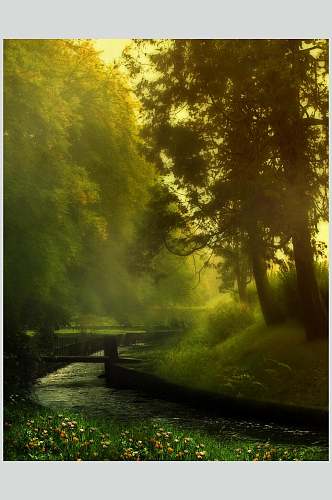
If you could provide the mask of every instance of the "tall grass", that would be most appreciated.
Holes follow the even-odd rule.
[[[299,298],[297,284],[296,270],[294,264],[285,264],[280,267],[278,271],[271,276],[270,280],[275,297],[278,302],[283,313],[286,318],[295,319],[301,322],[302,318],[302,307]],[[329,293],[328,274],[328,266],[326,261],[319,261],[315,263],[315,271],[322,299],[328,309],[328,297]]]

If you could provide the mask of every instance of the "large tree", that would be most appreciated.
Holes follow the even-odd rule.
[[[317,41],[287,40],[278,44],[272,43],[272,53],[276,62],[280,61],[281,66],[277,71],[274,66],[265,74],[266,82],[270,84],[273,77],[275,90],[272,97],[270,89],[266,84],[267,98],[272,98],[273,105],[270,109],[270,119],[284,172],[285,205],[288,216],[288,230],[291,235],[303,316],[308,338],[313,339],[326,336],[328,330],[327,313],[321,297],[314,269],[314,259],[313,236],[317,230],[318,221],[327,215],[322,201],[327,185],[327,78],[328,64],[327,41]]]
[[[308,338],[320,336],[326,331],[324,317],[313,267],[313,253],[310,240],[312,232],[322,214],[317,209],[317,200],[326,180],[323,157],[324,145],[318,135],[308,131],[312,125],[322,125],[322,116],[326,111],[326,85],[320,79],[317,61],[311,56],[311,49],[317,46],[325,56],[326,43],[293,42],[293,50],[287,41],[251,40],[182,40],[178,41],[137,42],[136,52],[128,57],[129,67],[137,82],[136,91],[141,100],[146,129],[147,151],[169,176],[171,184],[179,191],[179,201],[188,206],[189,229],[195,232],[182,240],[187,243],[205,244],[214,248],[226,247],[235,234],[240,233],[251,260],[261,306],[267,323],[276,322],[280,316],[273,300],[266,272],[267,261],[274,258],[276,246],[281,248],[292,239],[298,275],[299,292],[303,301],[304,317]]]
[[[153,176],[153,169],[140,157],[137,132],[135,128],[134,107],[122,77],[115,69],[106,67],[99,58],[91,42],[63,40],[9,40],[5,45],[4,117],[5,175],[4,191],[5,237],[4,267],[5,289],[5,332],[13,339],[16,332],[30,328],[49,331],[58,324],[68,319],[75,313],[107,310],[117,315],[127,302],[135,301],[135,290],[127,270],[125,255],[131,239],[139,205],[144,206],[147,186]]]

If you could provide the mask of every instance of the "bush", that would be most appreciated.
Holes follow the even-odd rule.
[[[255,322],[254,314],[250,308],[238,303],[234,303],[223,304],[216,307],[208,317],[207,326],[208,338],[212,344],[216,344],[237,333],[243,330]]]

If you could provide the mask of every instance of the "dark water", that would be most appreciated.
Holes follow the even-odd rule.
[[[103,364],[97,364],[75,363],[59,369],[40,379],[36,384],[33,391],[33,397],[41,405],[55,409],[66,409],[83,413],[87,416],[113,419],[122,422],[144,422],[149,421],[175,424],[181,427],[206,433],[225,440],[244,439],[266,441],[277,443],[304,445],[315,445],[328,449],[328,439],[326,434],[306,429],[297,429],[245,420],[237,420],[229,418],[218,417],[180,404],[152,398],[147,395],[131,390],[118,389],[107,387],[104,378],[97,378],[103,371]]]

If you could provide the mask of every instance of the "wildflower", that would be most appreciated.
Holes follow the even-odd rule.
[[[168,453],[171,454],[173,453],[174,449],[170,447],[168,447],[167,450]]]
[[[161,443],[159,442],[161,441],[156,441],[155,444],[155,448],[158,449],[162,449],[163,447]]]
[[[80,428],[79,430],[80,432],[84,432],[84,428]]]
[[[75,444],[76,443],[80,440],[75,436],[72,438],[72,440]]]
[[[67,437],[66,436],[65,432],[61,431],[60,433],[60,437],[63,438]]]

